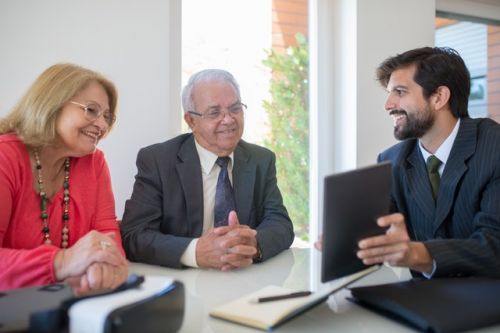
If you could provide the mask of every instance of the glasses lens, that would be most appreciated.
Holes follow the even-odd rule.
[[[243,104],[239,104],[237,105],[236,105],[230,108],[229,111],[231,114],[236,115],[244,111],[244,107]]]
[[[215,108],[208,111],[203,114],[203,117],[214,120],[223,118],[225,113],[220,109],[219,108]],[[228,114],[231,116],[236,116],[240,114],[244,111],[246,107],[244,103],[241,103],[234,105],[228,109]]]
[[[220,117],[222,113],[220,110],[214,110],[210,111],[206,113],[205,114],[206,117],[210,119],[216,119]]]
[[[85,113],[88,120],[95,120],[100,116],[101,112],[100,107],[96,104],[90,104],[85,107]]]

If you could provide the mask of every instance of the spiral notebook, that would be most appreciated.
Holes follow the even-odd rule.
[[[336,292],[367,275],[377,270],[379,266],[374,266],[346,277],[332,282],[323,290],[312,293],[309,296],[262,303],[255,303],[256,298],[287,294],[298,291],[278,286],[271,285],[227,303],[221,305],[210,311],[210,316],[243,325],[269,331],[323,302],[332,294]]]

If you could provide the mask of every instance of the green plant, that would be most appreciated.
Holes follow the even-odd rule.
[[[270,124],[270,132],[264,141],[265,145],[277,154],[277,177],[285,205],[294,224],[296,235],[304,240],[308,240],[309,210],[309,124],[308,101],[308,47],[306,38],[300,34],[296,34],[297,46],[288,47],[285,54],[279,53],[272,49],[268,53],[268,57],[262,62],[273,71],[270,87],[271,101],[264,101],[264,105]]]

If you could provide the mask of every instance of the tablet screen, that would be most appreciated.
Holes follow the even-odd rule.
[[[376,219],[389,213],[390,203],[391,177],[391,162],[384,162],[366,167],[325,177],[324,184],[323,229],[323,247],[321,281],[325,282],[351,274],[367,268],[356,255],[358,248],[357,244],[361,239],[379,234],[383,234],[386,230],[376,225]]]

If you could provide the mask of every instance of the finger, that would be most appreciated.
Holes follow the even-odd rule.
[[[86,275],[88,280],[89,286],[91,290],[98,290],[102,289],[103,275],[102,269],[102,265],[100,264],[94,264],[89,267],[89,268]]]
[[[76,253],[75,255],[82,257],[84,252],[106,251],[111,253],[115,252],[121,254],[121,252],[113,238],[107,236],[103,234],[93,230],[80,239],[76,244],[69,249],[72,250]]]
[[[400,243],[390,246],[388,246],[373,248],[366,250],[362,250],[357,252],[357,256],[364,261],[367,260],[370,262],[375,261],[376,263],[385,262],[390,262],[391,264],[396,261],[399,262],[403,261],[409,252],[409,246],[405,243]]]
[[[379,246],[381,247],[376,247],[358,251],[357,254],[358,258],[363,259],[371,258],[374,257],[378,257],[386,255],[391,254],[398,251],[399,250],[397,247],[393,246]]]
[[[247,225],[237,224],[237,225],[217,227],[212,230],[215,235],[220,236],[225,234],[233,230],[238,229],[247,229],[251,228]]]
[[[80,277],[77,277],[78,281],[73,289],[73,293],[77,296],[85,295],[85,294],[89,293],[90,290],[89,285],[87,278],[87,277],[85,274]]]
[[[219,236],[223,235],[229,232],[234,229],[238,228],[239,226],[235,225],[231,226],[230,225],[226,226],[223,226],[212,229],[213,234]]]
[[[123,255],[121,250],[118,246],[114,239],[109,237],[103,236],[94,244],[94,247],[96,247],[100,250],[109,253],[118,257],[121,262],[120,264],[126,264],[126,259]]]
[[[113,286],[115,282],[115,271],[117,267],[105,264],[101,264],[102,279],[101,280],[101,289],[111,289]]]
[[[116,284],[112,287],[116,288],[126,280],[128,276],[128,265],[124,266],[117,267],[115,272]]]
[[[227,250],[228,249],[239,245],[243,245],[250,246],[254,248],[258,247],[257,246],[257,241],[255,236],[249,237],[240,237],[242,236],[231,237],[227,236],[218,242],[220,248]]]
[[[384,257],[374,257],[372,258],[367,258],[362,260],[362,261],[364,265],[368,265],[383,264],[385,262]]]
[[[404,218],[402,214],[398,213],[393,213],[395,214],[386,215],[381,217],[377,219],[377,224],[381,227],[389,227],[393,224],[399,224],[404,223]]]
[[[80,283],[81,277],[79,276],[74,276],[76,277],[71,277],[67,278],[64,280],[69,286],[72,290],[76,297],[77,296],[79,295]]]
[[[109,283],[107,287],[111,289],[115,288],[123,282],[126,278],[126,277],[127,276],[123,277],[123,271],[124,271],[123,267],[117,267],[106,265],[109,269]]]
[[[229,264],[223,264],[220,269],[221,271],[225,272],[233,270],[234,268],[238,268],[236,267],[235,267]]]
[[[116,251],[101,250],[95,251],[94,251],[89,254],[87,258],[88,263],[87,266],[88,266],[95,263],[106,263],[114,266],[118,266],[126,264],[126,258],[125,260],[121,254],[122,253],[116,253]]]
[[[381,236],[377,236],[366,238],[362,240],[358,243],[358,247],[361,249],[371,248],[373,247],[382,246],[390,243],[389,237],[386,235],[379,235]]]
[[[239,225],[239,220],[235,211],[233,210],[231,211],[230,212],[228,218],[228,225],[231,226]]]
[[[257,250],[255,247],[251,246],[241,245],[236,245],[238,246],[231,247],[227,249],[227,253],[253,257],[257,252]]]
[[[247,228],[238,228],[230,231],[227,234],[228,237],[238,237],[251,238],[255,238],[257,231],[253,229]]]
[[[400,252],[378,256],[367,258],[362,260],[365,265],[372,265],[377,264],[388,263],[393,266],[406,266],[404,263],[402,254]]]
[[[385,235],[376,236],[367,238],[362,240],[358,243],[358,248],[362,249],[387,245],[394,244],[403,243],[407,243],[410,239],[405,229],[389,229]]]
[[[88,280],[88,276],[85,274],[81,277],[80,285],[81,291],[82,289],[84,293],[88,293],[89,292],[91,288],[90,289],[90,284]]]
[[[247,267],[248,266],[252,264],[253,262],[252,258],[249,258],[244,256],[232,254],[226,254],[221,257],[221,261],[225,263],[227,263],[237,268]]]
[[[111,232],[109,233],[104,234],[104,239],[103,239],[100,241],[101,245],[103,241],[106,242],[108,243],[106,244],[111,244],[111,246],[109,246],[113,251],[117,251],[118,253],[122,254],[121,244],[117,240],[117,236],[115,233]]]
[[[116,233],[112,232],[103,233],[93,230],[92,231],[88,233],[83,237],[88,239],[86,240],[90,242],[91,242],[93,246],[95,246],[100,247],[102,242],[106,242],[110,244],[110,247],[117,247],[116,240]]]
[[[124,264],[126,263],[126,259],[123,255],[120,249],[116,243],[112,238],[101,235],[103,236],[99,238],[94,240],[93,245],[93,249],[110,255],[116,258],[122,263],[119,264]]]

